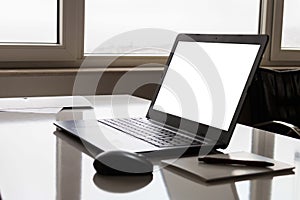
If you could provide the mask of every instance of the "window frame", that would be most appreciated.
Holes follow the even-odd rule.
[[[57,62],[66,61],[75,61],[82,58],[83,39],[84,13],[83,14],[84,6],[84,0],[57,0],[58,4],[58,19],[58,36],[59,44],[26,44],[28,43],[20,44],[11,44],[3,43],[0,48],[0,60],[1,64],[0,67],[8,66],[9,69],[14,61],[16,66],[18,62],[23,62],[22,66],[30,65],[34,65],[43,66],[43,62],[53,61]],[[57,66],[57,63],[51,63]]]
[[[269,44],[266,50],[262,65],[267,66],[279,66],[283,67],[294,66],[300,66],[300,50],[287,50],[281,49],[282,32],[283,20],[284,0],[262,0],[261,19],[261,29],[260,33],[267,34],[271,37],[270,38]]]

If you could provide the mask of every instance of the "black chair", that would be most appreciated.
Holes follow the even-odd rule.
[[[251,98],[255,105],[252,109],[254,113],[255,122],[253,126],[258,128],[277,133],[289,136],[296,138],[300,138],[300,129],[297,127],[300,127],[300,69],[296,70],[282,70],[260,69],[256,75],[256,81],[255,85],[252,89],[252,93]]]

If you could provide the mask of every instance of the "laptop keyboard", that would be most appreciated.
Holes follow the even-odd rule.
[[[105,119],[99,120],[99,122],[119,130],[127,134],[145,141],[158,147],[182,146],[199,145],[206,143],[200,139],[196,139],[186,135],[182,132],[177,132],[168,128],[164,127],[157,123],[151,121],[145,118],[126,118],[122,119]]]

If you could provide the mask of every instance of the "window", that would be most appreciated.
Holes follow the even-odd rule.
[[[138,40],[127,41],[116,46],[105,46],[100,48],[98,52],[94,51],[95,47],[113,36],[129,31],[144,28],[152,28],[168,30],[179,32],[220,33],[258,33],[259,9],[259,0],[230,0],[226,1],[218,0],[196,0],[178,1],[166,0],[162,2],[157,0],[149,1],[129,0],[131,1],[115,0],[42,0],[27,0],[29,1],[15,0],[7,1],[1,0],[2,8],[6,8],[7,12],[1,12],[1,19],[9,19],[1,21],[1,26],[7,30],[0,33],[0,61],[79,61],[83,56],[83,52],[89,55],[96,53],[98,55],[120,53],[127,51],[132,47],[136,49],[143,48],[149,44]],[[175,38],[176,34],[171,37],[158,41],[149,41],[152,42],[158,42],[157,46],[166,49],[170,49]],[[162,55],[160,51],[157,52],[152,49],[145,51],[134,51],[131,53],[140,55],[141,53]],[[83,32],[85,24],[85,39]],[[85,22],[83,20],[85,16]]]
[[[73,61],[81,57],[80,51],[83,32],[83,10],[83,0],[12,0],[8,1],[4,0],[0,0],[1,4],[1,10],[0,15],[1,19],[0,48],[0,61],[4,62],[33,61],[37,62],[46,61]],[[30,66],[34,67],[34,64],[30,63]]]
[[[137,64],[136,60],[157,59],[165,58],[167,52],[171,47],[176,34],[169,37],[163,37],[163,31],[157,36],[150,35],[151,40],[144,40],[145,36],[122,41],[122,37],[131,31],[152,28],[156,30],[169,30],[174,32],[205,33],[228,33],[253,34],[260,32],[270,34],[270,44],[265,57],[266,64],[285,65],[300,64],[300,29],[298,23],[300,17],[297,10],[300,0],[226,0],[165,0],[161,1],[157,0],[148,1],[144,0],[21,0],[0,0],[1,5],[0,60],[0,67],[15,66],[23,66],[40,68],[47,67],[70,67],[79,66],[85,56],[92,56],[99,60],[105,60],[105,56],[110,56],[126,52],[130,52],[131,57],[124,58],[127,62],[118,62],[119,66],[124,65],[131,66]],[[120,40],[110,40],[115,42],[106,42],[111,38]]]
[[[299,65],[300,61],[300,24],[299,26],[300,15],[298,11],[300,4],[300,0],[274,0],[270,1],[264,0],[265,9],[264,28],[264,32],[270,35],[271,39],[267,56],[267,62],[264,62],[268,65]]]
[[[57,33],[58,29],[58,7],[57,0],[25,0],[0,0],[1,9],[0,16],[1,19],[0,24],[1,29],[0,36],[0,43],[27,43],[31,44],[36,43],[58,44],[58,37]]]
[[[129,52],[132,54],[162,54],[171,49],[174,40],[177,33],[181,32],[196,33],[223,33],[254,34],[258,33],[260,5],[260,0],[184,0],[154,0],[150,1],[142,0],[85,0],[85,55],[118,54]],[[148,30],[145,28],[153,28],[156,30]]]
[[[300,50],[300,27],[299,23],[300,19],[300,14],[299,10],[300,6],[300,1],[298,0],[286,0],[284,1],[283,20],[282,35],[281,48],[287,50]]]

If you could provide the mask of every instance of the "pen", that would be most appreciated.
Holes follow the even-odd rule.
[[[250,166],[261,167],[274,166],[274,163],[264,161],[248,160],[242,160],[226,158],[222,158],[204,157],[200,157],[199,156],[198,161],[202,161],[208,164],[221,164],[238,165]]]

